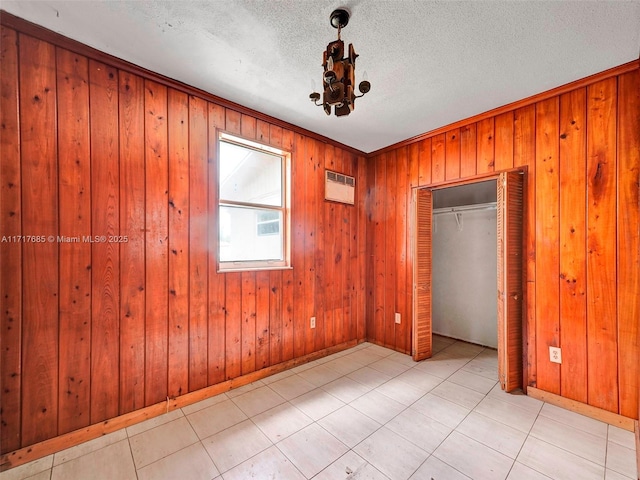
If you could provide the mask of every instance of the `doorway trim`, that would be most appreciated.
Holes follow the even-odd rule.
[[[524,190],[526,169],[518,168],[487,175],[477,176],[469,179],[415,188],[412,194],[413,203],[412,242],[413,295],[412,328],[412,357],[417,361],[432,357],[432,290],[431,267],[433,218],[432,213],[432,191],[450,187],[471,184],[496,179],[498,203],[497,207],[498,233],[497,245],[498,255],[498,281],[496,287],[498,298],[497,320],[498,335],[499,379],[503,389],[511,391],[517,388],[525,388],[524,337],[524,262],[524,239],[525,213]]]

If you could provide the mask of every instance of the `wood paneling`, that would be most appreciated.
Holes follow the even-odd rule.
[[[81,428],[192,393],[234,378],[364,338],[365,310],[365,244],[366,159],[347,148],[339,148],[246,112],[227,108],[185,89],[126,71],[2,27],[2,144],[0,224],[3,235],[44,235],[44,242],[2,242],[2,453],[6,453]],[[291,156],[291,269],[219,273],[217,267],[217,137],[221,129],[288,151]],[[324,165],[356,177],[356,207],[324,201]],[[313,315],[319,324],[314,332],[308,322]],[[329,338],[324,318],[333,318]]]
[[[523,350],[522,357],[525,385],[633,418],[638,416],[638,379],[640,375],[638,324],[639,249],[638,244],[639,178],[638,153],[640,149],[638,63],[633,70],[628,64],[615,72],[576,82],[573,88],[566,87],[525,102],[518,102],[512,110],[503,108],[495,115],[484,114],[376,152],[370,156],[368,213],[371,218],[367,239],[369,265],[367,311],[374,316],[367,340],[386,345],[396,305],[389,305],[389,290],[399,291],[398,275],[411,280],[416,258],[403,262],[401,256],[390,257],[384,246],[400,244],[399,228],[410,246],[417,226],[402,222],[403,213],[384,209],[389,198],[407,200],[409,220],[416,210],[411,203],[413,187],[444,186],[487,177],[496,172],[516,168],[525,170],[523,235],[524,261]],[[395,152],[396,173],[406,158],[408,173],[404,188],[397,174],[395,183],[388,182],[387,165]],[[550,362],[548,346],[562,347],[563,361],[561,365]],[[451,136],[460,129],[459,172],[448,159],[459,156]],[[414,315],[414,305],[409,301],[408,318]],[[401,340],[391,347],[404,351]],[[388,280],[390,270],[395,274],[393,283]]]

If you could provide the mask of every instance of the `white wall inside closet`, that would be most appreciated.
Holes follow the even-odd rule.
[[[496,193],[496,180],[434,190],[433,243],[433,276],[432,280],[433,304],[432,319],[434,333],[487,346],[497,347],[497,219],[495,207]],[[456,213],[456,207],[461,207]]]

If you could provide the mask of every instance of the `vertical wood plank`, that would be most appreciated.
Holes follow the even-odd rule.
[[[227,108],[225,111],[226,118],[225,121],[226,130],[231,133],[238,135],[241,135],[242,128],[241,123],[242,115],[238,112]]]
[[[386,228],[387,224],[385,196],[386,196],[386,153],[377,157],[375,165],[375,194],[372,216],[374,222],[373,239],[373,261],[374,265],[373,288],[374,314],[374,334],[372,338],[377,344],[384,344],[385,325],[384,321],[385,309],[386,262],[386,233],[391,231]]]
[[[260,271],[256,273],[256,330],[255,347],[256,369],[261,369],[271,365],[270,354],[270,338],[271,336],[269,328],[270,322],[270,278],[269,271]]]
[[[618,340],[619,392],[620,414],[630,418],[639,414],[640,372],[640,301],[640,215],[640,69],[618,77],[618,129],[617,140],[618,160],[617,164],[618,184],[617,234],[618,270]]]
[[[326,330],[325,326],[327,313],[325,298],[327,294],[325,286],[326,279],[325,275],[327,266],[326,251],[326,243],[325,234],[326,226],[325,222],[326,218],[325,212],[328,210],[330,202],[323,201],[325,188],[325,162],[327,155],[327,150],[333,151],[333,146],[330,146],[325,149],[323,145],[322,153],[318,153],[318,173],[315,178],[317,183],[317,190],[319,194],[315,218],[317,223],[316,232],[316,247],[314,255],[315,261],[315,281],[317,285],[315,302],[316,306],[316,323],[315,342],[314,349],[319,350],[325,347],[326,343]],[[319,147],[316,141],[316,149]]]
[[[119,235],[119,203],[118,98],[118,75],[115,69],[94,61],[89,62],[90,94],[91,154],[92,234],[101,239],[92,245],[92,278],[91,391],[91,424],[113,417],[118,414],[119,353],[119,244],[107,242],[108,236]]]
[[[314,143],[312,139],[305,137],[303,141],[305,145],[305,172],[304,185],[305,191],[304,212],[305,231],[304,252],[304,302],[305,314],[303,318],[305,353],[310,353],[314,350],[315,342],[315,329],[309,328],[311,316],[315,316],[315,293],[316,289],[315,280],[315,261],[314,257],[316,241],[315,237],[316,233],[315,217],[317,208],[317,183],[316,179],[317,167],[317,160],[315,156]]]
[[[293,358],[303,355],[305,350],[304,335],[304,327],[308,325],[308,320],[305,320],[304,290],[305,272],[304,258],[305,240],[305,217],[303,205],[306,199],[302,188],[292,188],[292,251],[293,285],[292,307],[293,315]],[[304,185],[305,173],[305,152],[304,136],[295,133],[294,142],[294,154],[292,160],[292,185]]]
[[[91,185],[90,170],[88,60],[63,49],[57,49],[58,152],[59,200],[61,207],[59,214],[59,263],[60,287],[59,332],[60,354],[58,394],[59,398],[58,435],[89,425],[90,396],[91,319],[91,271],[86,268],[91,262],[91,244],[80,240],[91,232]],[[73,239],[67,243],[66,238]]]
[[[59,305],[58,244],[54,241],[42,243],[25,241],[22,245],[23,293],[22,401],[22,445],[29,445],[57,435],[59,343],[58,310]],[[19,35],[20,78],[20,113],[22,161],[22,235],[35,235],[58,236],[58,202],[56,106],[55,49],[50,45],[23,35]]]
[[[334,279],[335,271],[333,260],[336,254],[335,249],[335,243],[333,240],[333,234],[336,228],[336,202],[322,202],[323,212],[323,217],[322,228],[328,233],[322,237],[318,237],[318,242],[322,241],[321,254],[321,262],[316,266],[323,269],[322,282],[322,295],[326,298],[322,304],[324,331],[324,345],[329,346],[336,345],[335,334],[335,324],[334,320],[335,314],[334,302],[336,285]],[[325,154],[324,163],[325,169],[336,171],[335,158],[335,148],[332,144],[325,148]]]
[[[246,114],[241,114],[241,134],[244,138],[249,139],[256,139],[256,131],[257,133],[256,125],[256,119]]]
[[[367,264],[371,262],[363,261],[367,256],[367,213],[366,209],[367,195],[367,162],[364,156],[359,156],[357,160],[356,194],[358,199],[356,240],[357,246],[358,266],[358,270],[356,274],[357,284],[357,334],[356,338],[359,340],[366,338],[366,294]]]
[[[560,329],[562,342],[563,363],[561,365],[561,395],[585,403],[587,399],[587,381],[586,268],[585,243],[586,235],[586,206],[584,201],[586,193],[586,89],[579,89],[560,96],[560,134],[559,159],[560,181]]]
[[[512,110],[495,117],[495,171],[501,171],[513,168],[514,151],[513,147],[514,141],[514,114]]]
[[[446,132],[445,145],[445,179],[448,180],[460,178],[461,166],[461,155],[460,132],[460,128]]]
[[[148,80],[145,83],[145,192],[145,222],[146,228],[145,247],[146,303],[145,326],[145,405],[151,405],[166,399],[168,384],[168,243],[168,170],[167,87]]]
[[[386,159],[386,179],[385,212],[386,218],[385,245],[385,252],[386,256],[385,263],[386,269],[385,276],[386,280],[385,291],[385,297],[384,328],[385,332],[384,341],[384,345],[395,349],[395,329],[396,295],[397,259],[396,251],[397,247],[396,242],[396,189],[397,181],[396,152],[392,151],[385,155]]]
[[[370,341],[374,341],[375,337],[375,311],[374,302],[375,270],[374,266],[376,261],[375,254],[375,236],[377,232],[375,224],[375,215],[377,211],[375,207],[376,197],[376,185],[375,181],[376,165],[379,161],[379,156],[369,158],[366,167],[366,186],[367,192],[365,201],[366,221],[366,253],[370,261],[365,262],[365,337]]]
[[[432,170],[431,183],[442,183],[445,179],[445,152],[446,134],[437,135],[432,138],[431,153],[432,151],[431,158]]]
[[[476,124],[473,123],[460,128],[460,177],[463,178],[470,177],[475,175],[477,166],[476,155],[477,142],[476,137]]]
[[[189,392],[206,386],[208,382],[208,270],[209,234],[208,187],[207,182],[202,180],[208,178],[208,105],[206,101],[194,96],[189,96],[189,280]]]
[[[537,103],[536,110],[536,262],[536,320],[537,364],[537,388],[560,395],[560,365],[549,361],[549,346],[560,347],[559,316],[559,169],[558,148],[559,112],[558,97]]]
[[[168,396],[173,398],[189,392],[188,360],[189,356],[189,153],[189,104],[188,95],[170,88],[168,94],[168,247],[168,287],[169,291],[168,306]]]
[[[269,348],[270,364],[274,365],[283,362],[283,324],[284,320],[283,309],[283,273],[280,269],[269,272],[269,335],[270,333]]]
[[[243,376],[256,370],[256,273],[251,271],[245,271],[241,273],[242,282],[241,287],[242,326],[241,331],[241,372]]]
[[[419,165],[418,169],[419,173],[418,178],[418,186],[424,186],[432,183],[432,139],[429,138],[419,142]]]
[[[283,281],[282,292],[282,312],[283,316],[282,321],[282,362],[293,358],[294,347],[293,318],[294,290],[294,274],[292,269],[287,269],[282,272]],[[294,196],[296,190],[293,172],[295,159],[294,144],[294,135],[292,131],[284,129],[282,137],[282,148],[291,153],[291,195],[288,206],[291,216],[290,228],[291,242],[291,259],[293,262],[294,234]]]
[[[240,376],[242,372],[242,365],[241,361],[242,355],[242,308],[240,300],[242,293],[242,279],[240,273],[226,273],[226,294],[225,311],[226,315],[225,322],[225,354],[226,378],[231,379]]]
[[[256,138],[259,142],[270,143],[270,126],[268,122],[261,120],[257,120],[256,127]]]
[[[120,73],[119,78],[119,145],[120,167],[120,234],[127,237],[127,242],[120,244],[120,258],[121,262],[120,277],[120,350],[121,354],[120,371],[120,414],[128,413],[144,406],[145,345],[143,341],[145,325],[145,201],[144,82],[142,78],[129,73]]]
[[[218,131],[225,128],[225,108],[209,102],[208,110],[208,265],[208,384],[213,385],[226,379],[225,355],[226,345],[226,317],[225,313],[226,303],[226,294],[225,275],[218,272],[218,266],[217,262],[219,245],[218,238],[218,145]]]
[[[406,242],[408,227],[407,216],[407,186],[409,182],[407,168],[407,149],[406,147],[399,150],[396,160],[397,164],[396,175],[397,173],[396,188],[396,208],[395,212],[396,222],[395,233],[396,237],[395,242],[397,254],[397,262],[398,270],[396,278],[396,288],[397,296],[396,300],[397,306],[397,312],[401,314],[401,323],[395,325],[395,338],[394,345],[397,351],[408,352],[407,335],[407,325],[410,319],[406,302],[407,298],[407,242]]]
[[[19,242],[0,242],[0,250],[3,266],[0,270],[0,328],[2,338],[2,347],[0,351],[0,364],[2,368],[0,379],[0,392],[2,392],[2,407],[0,411],[0,423],[2,427],[0,438],[0,453],[16,450],[21,446],[21,390],[22,302],[22,248]],[[0,122],[1,127],[0,144],[0,231],[3,236],[11,237],[22,235],[21,225],[22,221],[21,201],[20,136],[18,41],[18,34],[13,30],[1,26],[0,33]]]
[[[491,117],[480,121],[476,124],[477,132],[477,161],[476,170],[477,174],[482,174],[495,171],[494,132],[494,127],[495,117]]]
[[[618,394],[617,369],[617,326],[616,283],[617,279],[616,244],[612,239],[616,237],[616,77],[588,86],[587,91],[587,271],[588,401],[590,405],[614,412],[618,411]]]
[[[514,115],[514,167],[526,167],[524,193],[524,213],[525,217],[523,254],[524,258],[525,301],[524,324],[525,333],[523,341],[523,361],[525,385],[536,385],[536,349],[535,300],[536,216],[535,208],[536,196],[535,180],[536,176],[535,148],[536,142],[536,135],[535,104],[515,110]]]

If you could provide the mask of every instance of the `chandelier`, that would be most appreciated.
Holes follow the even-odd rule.
[[[322,86],[323,86],[322,102],[320,104],[321,94],[315,91],[309,95],[311,101],[317,105],[323,107],[326,114],[330,115],[333,106],[336,117],[347,115],[355,108],[355,99],[364,96],[370,89],[370,83],[366,80],[361,81],[358,87],[361,94],[357,96],[354,91],[355,79],[355,61],[358,55],[356,54],[352,44],[349,44],[348,54],[345,58],[344,42],[340,39],[341,29],[347,25],[349,20],[349,11],[341,8],[333,11],[330,16],[330,24],[338,30],[338,39],[328,44],[327,48],[323,53],[323,65],[324,70]]]

